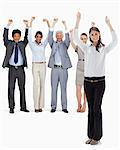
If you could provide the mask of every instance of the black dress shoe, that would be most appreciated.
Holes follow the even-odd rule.
[[[25,109],[20,109],[20,111],[29,112],[29,110]]]
[[[14,113],[14,109],[11,109],[11,107],[9,113]]]
[[[56,110],[57,109],[51,109],[51,113],[54,113]]]
[[[39,111],[40,112],[44,111],[40,108]]]
[[[35,109],[36,114],[37,113],[40,112],[39,109]]]
[[[68,110],[66,109],[61,110],[65,113],[68,113]]]

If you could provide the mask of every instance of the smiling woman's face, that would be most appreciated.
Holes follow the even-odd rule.
[[[93,43],[97,43],[98,42],[100,37],[100,33],[97,31],[92,30],[89,36],[90,36],[90,40],[91,39]]]
[[[80,38],[81,41],[86,44],[88,39],[89,38],[85,35],[81,35]]]
[[[42,37],[40,34],[37,34],[35,37],[35,39],[37,43],[41,43]]]

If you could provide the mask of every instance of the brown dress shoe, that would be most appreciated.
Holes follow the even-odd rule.
[[[100,142],[92,139],[93,140],[89,143],[92,145],[96,145]]]
[[[92,140],[93,139],[89,139],[84,143],[86,144],[90,144]]]

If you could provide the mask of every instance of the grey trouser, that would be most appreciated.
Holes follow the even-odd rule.
[[[57,95],[58,85],[60,81],[61,93],[61,99],[62,109],[67,109],[67,87],[68,73],[67,69],[59,68],[53,68],[51,72],[51,105],[52,109],[56,109],[57,105]]]

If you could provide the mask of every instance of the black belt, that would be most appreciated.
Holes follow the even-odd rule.
[[[16,69],[24,67],[22,66],[24,65],[19,66],[16,66],[10,65],[11,68],[15,68]]]
[[[78,61],[86,61],[83,59],[78,59]]]
[[[84,80],[88,82],[94,83],[98,82],[103,81],[105,80],[105,76],[101,77],[85,77]]]
[[[55,68],[62,68],[62,65],[54,65]]]

